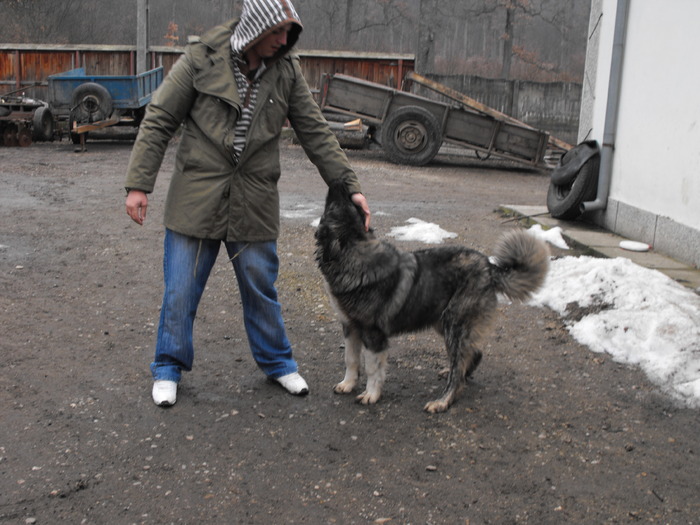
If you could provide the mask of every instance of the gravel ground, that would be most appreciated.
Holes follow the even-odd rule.
[[[320,215],[326,189],[298,145],[283,144],[281,264],[279,291],[296,357],[312,391],[304,399],[287,395],[257,370],[247,348],[234,276],[222,255],[203,298],[195,333],[197,350],[194,370],[184,377],[177,405],[165,410],[151,403],[149,371],[162,291],[162,209],[175,149],[169,149],[143,228],[136,225],[125,215],[123,181],[131,142],[88,142],[88,153],[78,154],[65,142],[0,149],[0,345],[4,359],[0,374],[0,523],[74,524],[187,523],[429,524],[698,523],[700,514],[700,422],[697,411],[676,407],[639,372],[576,344],[554,312],[521,304],[502,305],[491,335],[483,341],[484,359],[459,401],[445,414],[429,415],[421,408],[445,386],[437,373],[445,365],[441,339],[432,332],[394,338],[384,398],[369,408],[331,391],[343,374],[341,328],[329,306],[314,261],[313,220]],[[540,205],[545,199],[549,179],[541,172],[461,157],[439,156],[432,165],[420,168],[391,165],[376,151],[348,151],[373,209],[373,225],[381,238],[413,216],[459,234],[446,242],[464,244],[488,253],[499,233],[515,226],[495,212],[499,204]],[[419,244],[401,242],[402,249],[419,248]]]

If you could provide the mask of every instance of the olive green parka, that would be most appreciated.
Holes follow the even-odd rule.
[[[285,55],[270,63],[262,76],[245,148],[237,163],[233,151],[234,128],[241,113],[241,102],[234,77],[230,41],[237,19],[208,31],[197,41],[191,43],[154,95],[143,120],[131,155],[125,184],[126,188],[152,192],[169,141],[182,124],[182,133],[164,211],[164,225],[169,229],[191,237],[232,241],[268,241],[277,239],[279,231],[279,197],[277,185],[280,176],[279,141],[284,122],[288,119],[308,157],[315,165],[326,183],[339,179],[344,180],[351,193],[361,192],[359,182],[335,136],[329,128],[303,77],[298,57]]]

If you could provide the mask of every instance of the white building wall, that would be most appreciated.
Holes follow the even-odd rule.
[[[696,265],[700,265],[700,54],[700,25],[700,0],[630,0],[623,63],[623,68],[608,208],[595,219],[611,231],[652,244],[659,250]],[[587,70],[594,78],[588,79],[588,100],[581,105],[588,114],[580,119],[588,129],[580,128],[579,139],[593,138],[602,144],[617,0],[595,0],[591,12],[591,37],[596,56],[588,55]]]
[[[700,58],[697,53],[700,49],[700,2],[696,0],[631,0],[630,6],[618,118],[618,127],[610,197],[617,200],[673,219],[682,224],[700,229]]]

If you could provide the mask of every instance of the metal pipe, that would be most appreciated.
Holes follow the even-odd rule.
[[[612,167],[616,133],[622,75],[622,71],[629,5],[629,0],[618,0],[615,23],[611,64],[602,147],[601,151],[600,166],[596,199],[592,201],[581,203],[581,212],[602,210],[607,207],[612,171]]]

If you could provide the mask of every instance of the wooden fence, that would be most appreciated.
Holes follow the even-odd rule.
[[[136,50],[135,46],[64,45],[0,44],[0,95],[13,91],[22,92],[29,97],[47,100],[47,76],[83,66],[87,75],[136,75]],[[298,50],[304,75],[312,91],[319,90],[322,74],[343,73],[387,85],[398,87],[406,74],[414,69],[414,55],[370,53],[355,53]],[[183,47],[150,47],[148,61],[151,68],[163,66],[166,75],[183,52]]]
[[[495,80],[466,74],[445,76],[430,75],[431,79],[467,95],[489,106],[572,144],[576,142],[580,107],[581,85],[574,83],[541,83],[512,80]],[[0,44],[0,95],[13,91],[23,92],[29,97],[47,101],[47,76],[83,66],[88,75],[136,75],[136,46]],[[304,75],[312,91],[317,94],[324,74],[341,73],[400,89],[407,74],[415,69],[414,55],[306,50],[298,50]],[[150,68],[163,66],[166,74],[183,52],[183,48],[162,46],[149,48],[148,60]]]

